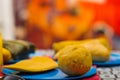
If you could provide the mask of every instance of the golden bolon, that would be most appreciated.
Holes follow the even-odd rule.
[[[64,48],[65,49],[60,50],[61,55],[58,57],[58,64],[61,70],[70,76],[81,75],[85,74],[91,67],[92,65],[92,59],[91,54],[86,50],[87,49],[82,46],[68,46]]]
[[[86,47],[89,52],[91,53],[92,57],[92,59],[93,61],[102,62],[108,61],[110,57],[110,49],[109,51],[106,47],[99,43],[83,43],[85,44],[80,44],[85,47]]]
[[[89,51],[91,54],[92,55],[92,59],[93,61],[97,61],[97,62],[105,62],[105,61],[108,61],[110,57],[110,50],[108,50],[106,47],[99,43],[93,42],[91,44],[90,42],[87,43],[87,42],[86,43],[78,44],[77,45],[71,45],[71,46],[78,46],[80,45],[86,48],[87,51]],[[59,56],[63,55],[63,53],[62,53],[63,51],[65,51],[63,48],[62,50],[56,53],[56,55],[54,56],[54,59],[58,59]],[[66,54],[65,52],[64,54]],[[62,51],[62,52],[61,51]]]

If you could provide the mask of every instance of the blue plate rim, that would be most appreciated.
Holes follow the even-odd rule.
[[[69,77],[69,76],[67,78],[65,77],[65,78],[56,78],[54,79],[52,78],[52,80],[56,80],[57,79],[57,80],[70,80],[70,79],[81,79],[81,78],[86,78],[87,77],[93,76],[94,74],[96,74],[97,71],[96,68],[93,67],[91,67],[91,69],[88,72],[81,76],[73,76],[73,77]],[[21,77],[25,78],[25,79],[29,79],[29,80],[41,80],[40,78],[38,79],[36,78],[36,79],[35,78],[28,78],[28,77],[26,77],[24,75],[22,76]],[[6,75],[10,75],[10,74],[7,74],[10,73],[10,71],[8,71],[8,73],[5,71],[6,68],[3,68],[2,71],[4,74],[6,74]],[[42,80],[46,80],[46,79],[42,78]],[[11,69],[8,69],[8,70],[11,70]],[[49,80],[51,80],[50,78]],[[92,73],[91,72],[92,72]],[[91,74],[90,73],[91,73]],[[89,75],[89,76],[88,76]]]
[[[111,52],[110,54],[110,58],[108,61],[104,62],[93,62],[93,64],[98,66],[99,67],[105,67],[116,66],[120,65],[120,59],[116,59],[118,58],[116,57],[120,57],[120,53]],[[111,61],[112,58],[117,58],[113,60],[112,59]]]

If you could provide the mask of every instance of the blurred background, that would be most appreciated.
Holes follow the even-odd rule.
[[[115,51],[116,50],[120,50],[120,9],[120,0],[0,0],[0,31],[2,34],[4,39],[19,39],[28,41],[32,42],[40,49],[47,49],[52,48],[52,43],[65,40],[81,40],[85,39],[101,37],[105,37],[109,42]]]

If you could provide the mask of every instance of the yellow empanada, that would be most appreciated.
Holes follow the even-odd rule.
[[[50,58],[46,57],[36,57],[38,56],[31,58],[32,59],[24,60],[23,60],[11,65],[4,66],[4,68],[13,69],[11,70],[16,70],[24,72],[40,72],[47,71],[53,69],[54,69],[58,66],[57,63]]]

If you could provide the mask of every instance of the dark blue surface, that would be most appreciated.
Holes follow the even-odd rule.
[[[108,61],[104,62],[93,62],[93,64],[101,67],[107,67],[110,66],[108,67],[112,66],[116,66],[120,65],[120,54],[118,53],[113,53],[115,52],[111,53],[110,58]]]
[[[58,80],[71,80],[83,78],[92,76],[93,75],[96,73],[96,68],[92,67],[91,68],[86,74],[85,74],[81,76],[76,76],[70,77],[64,73],[59,69],[58,68],[53,70],[41,73],[35,73],[29,74],[31,73],[27,73],[17,74],[20,76],[28,80],[41,80],[45,79]],[[4,74],[9,75],[14,72],[16,72],[14,70],[10,70],[10,69],[3,68],[2,71]]]

